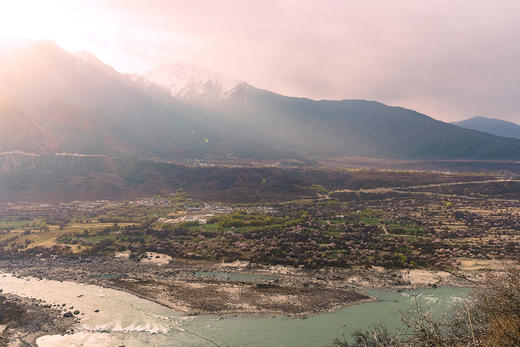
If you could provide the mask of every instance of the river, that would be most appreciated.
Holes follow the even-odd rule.
[[[444,287],[413,290],[407,290],[400,293],[381,289],[366,291],[370,295],[376,297],[379,301],[346,307],[335,312],[318,314],[305,319],[295,319],[274,315],[251,316],[244,315],[219,317],[213,316],[185,317],[165,307],[124,292],[91,285],[28,278],[22,279],[3,273],[0,278],[0,287],[5,292],[41,299],[49,303],[66,304],[66,307],[73,306],[82,313],[79,332],[71,335],[42,336],[36,342],[42,347],[61,345],[66,346],[123,346],[127,347],[148,345],[159,346],[323,346],[331,343],[335,337],[348,336],[355,330],[372,326],[381,323],[393,328],[401,326],[399,310],[405,311],[413,307],[415,295],[427,307],[434,308],[440,314],[447,312],[452,305],[466,296],[469,289],[457,287]]]

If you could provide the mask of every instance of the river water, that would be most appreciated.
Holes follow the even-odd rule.
[[[323,346],[331,343],[335,337],[348,336],[354,331],[381,323],[393,328],[401,326],[399,310],[406,311],[414,305],[416,295],[424,306],[433,308],[441,315],[467,295],[468,289],[456,287],[443,287],[432,289],[409,290],[398,293],[394,291],[376,290],[366,291],[370,295],[376,297],[380,301],[351,306],[329,313],[318,314],[306,319],[294,319],[281,316],[264,315],[260,316],[203,316],[187,318],[165,307],[120,291],[104,288],[97,286],[55,281],[17,278],[8,274],[1,274],[0,279],[0,287],[4,292],[41,299],[49,303],[64,304],[82,312],[79,333],[63,336],[58,335],[40,337],[37,341],[39,346],[124,346],[128,347],[145,345],[162,346]]]

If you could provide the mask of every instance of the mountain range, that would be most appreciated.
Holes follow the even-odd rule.
[[[502,137],[445,123],[411,110],[363,100],[317,100],[283,96],[187,63],[177,63],[155,69],[144,75],[121,74],[88,52],[69,53],[48,40],[25,44],[0,54],[0,152],[17,151],[35,153],[70,153],[180,160],[213,157],[245,157],[255,159],[265,159],[355,156],[408,159],[520,159],[520,140]]]
[[[520,125],[512,122],[506,121],[500,119],[477,116],[468,119],[452,123],[460,127],[476,130],[499,136],[520,139]]]

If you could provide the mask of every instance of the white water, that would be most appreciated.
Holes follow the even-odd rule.
[[[142,346],[143,343],[163,340],[169,334],[177,335],[177,346],[195,340],[193,336],[185,332],[179,326],[183,319],[180,315],[165,307],[124,292],[97,286],[58,281],[42,280],[31,278],[21,279],[8,274],[1,274],[0,279],[0,287],[5,292],[27,297],[43,300],[47,303],[60,305],[65,304],[68,311],[70,306],[75,306],[71,311],[78,310],[84,315],[78,315],[81,319],[80,328],[81,332],[72,335],[62,336],[48,336],[39,338],[37,342],[39,346],[55,346],[61,344],[65,346]],[[167,345],[175,345],[173,342]],[[97,308],[99,312],[94,312]]]
[[[378,297],[381,301],[352,306],[330,313],[324,313],[304,319],[294,319],[277,316],[239,316],[220,319],[216,316],[202,316],[194,318],[186,318],[165,307],[124,292],[97,286],[55,281],[17,278],[8,274],[2,274],[0,278],[0,288],[9,293],[40,299],[52,304],[66,304],[66,308],[73,306],[85,315],[80,315],[81,323],[77,333],[63,336],[58,335],[40,337],[37,341],[38,346],[124,346],[128,347],[148,345],[155,346],[210,346],[214,345],[251,346],[323,346],[331,343],[335,337],[348,336],[357,329],[366,328],[378,323],[383,323],[396,328],[400,323],[398,309],[405,310],[413,304],[412,292],[397,293],[380,290],[370,291],[369,294]],[[424,289],[416,291],[425,304],[433,306],[443,311],[466,294],[467,289],[443,287],[436,289]],[[95,313],[96,308],[101,312]]]

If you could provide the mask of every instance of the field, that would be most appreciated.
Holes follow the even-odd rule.
[[[510,195],[504,196],[504,185],[516,187],[516,181],[500,178],[451,174],[443,176],[404,171],[380,172],[361,171],[366,179],[352,183],[352,173],[347,174],[350,182],[346,189],[326,190],[327,182],[315,189],[315,195],[305,199],[251,203],[210,202],[192,198],[184,191],[137,200],[77,202],[45,205],[31,204],[3,204],[0,222],[0,249],[6,254],[21,253],[109,255],[128,250],[132,258],[139,258],[147,252],[165,253],[176,259],[216,262],[246,261],[261,264],[301,266],[307,268],[369,266],[396,268],[454,269],[468,267],[468,260],[500,261],[517,258],[520,254],[520,202]]]

